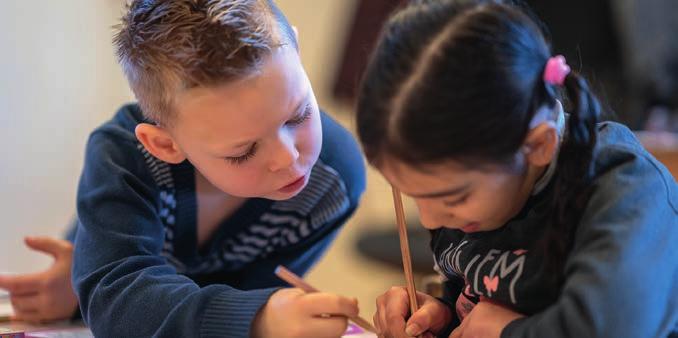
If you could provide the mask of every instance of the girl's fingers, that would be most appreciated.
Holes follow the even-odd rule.
[[[377,309],[377,311],[373,316],[373,324],[377,330],[377,334],[380,334],[382,330],[380,325],[381,323],[379,319],[379,312]]]
[[[465,327],[466,321],[469,318],[467,317],[466,316],[465,320],[460,323],[460,325],[453,330],[450,335],[449,338],[462,338],[463,336],[463,332]]]
[[[385,309],[383,303],[384,305],[384,295],[379,295],[375,301],[375,305],[376,309],[373,319],[375,325],[378,331],[378,333],[382,333],[383,331],[382,320],[382,316]]]
[[[386,308],[386,322],[388,326],[386,331],[391,334],[395,337],[405,336],[405,328],[407,312],[403,313],[401,304],[389,303]]]
[[[377,313],[379,317],[378,319],[380,323],[381,333],[382,335],[386,335],[388,333],[389,329],[388,323],[386,317],[387,316],[386,309],[386,300],[385,296],[382,296],[380,304],[378,305],[378,309]]]
[[[448,324],[451,319],[451,314],[447,306],[434,299],[430,299],[422,303],[423,305],[407,320],[406,332],[411,336],[416,336],[428,331],[436,332],[444,328]]]
[[[385,309],[383,319],[386,327],[385,331],[395,337],[405,336],[405,329],[406,319],[409,314],[409,299],[406,290],[402,287],[394,287],[387,293],[388,297],[384,307]]]
[[[460,327],[456,327],[451,333],[449,337],[450,338],[461,338],[461,329]]]

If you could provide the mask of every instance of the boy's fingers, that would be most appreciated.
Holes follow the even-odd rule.
[[[307,337],[330,338],[341,337],[346,330],[348,325],[348,318],[341,316],[333,316],[324,318],[318,317],[308,321],[307,323],[303,323],[303,336]]]
[[[38,236],[36,237],[26,237],[24,240],[27,246],[28,246],[32,249],[46,253],[56,257],[62,254],[71,250],[71,244],[67,241],[61,239],[57,239],[50,237]]]
[[[12,306],[16,309],[20,309],[23,311],[36,310],[42,308],[41,297],[36,294],[29,296],[16,296],[12,295],[10,299]]]
[[[303,306],[307,311],[313,315],[327,314],[353,317],[358,315],[358,306],[357,301],[358,300],[326,293],[312,293],[304,295]]]
[[[11,303],[13,308],[16,314],[22,314],[27,313],[38,312],[40,308],[36,301],[32,300],[20,299],[15,298],[17,297],[11,297]],[[26,298],[31,298],[29,297],[23,297]]]
[[[41,317],[38,312],[39,311],[16,311],[15,309],[15,313],[11,318],[12,321],[23,321],[33,323],[37,323],[41,322]]]
[[[0,289],[4,289],[10,292],[14,296],[24,296],[38,293],[42,288],[43,284],[43,275],[39,274],[30,274],[10,276],[4,275],[0,275]]]

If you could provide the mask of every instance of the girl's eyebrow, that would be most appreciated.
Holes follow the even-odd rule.
[[[456,195],[463,192],[469,188],[470,184],[471,183],[468,183],[462,186],[449,189],[443,191],[421,194],[407,194],[411,197],[416,198],[436,198],[449,196]]]

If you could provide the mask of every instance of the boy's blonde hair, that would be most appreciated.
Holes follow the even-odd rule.
[[[271,0],[135,0],[128,4],[127,11],[118,27],[114,40],[119,61],[142,110],[147,118],[162,125],[169,124],[174,113],[174,98],[180,91],[200,86],[216,86],[250,74],[259,68],[263,60],[274,48],[284,45],[292,45],[298,49],[295,34],[284,16]]]

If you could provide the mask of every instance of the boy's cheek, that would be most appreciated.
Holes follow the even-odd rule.
[[[299,158],[297,161],[297,169],[310,169],[314,165],[318,158],[322,147],[322,133],[319,128],[317,130],[309,125],[309,127],[297,130],[295,143],[299,154]]]
[[[240,197],[260,197],[260,195],[266,193],[264,186],[269,180],[258,173],[257,169],[244,167],[240,168],[227,168],[211,172],[212,183],[220,190],[228,194]]]

